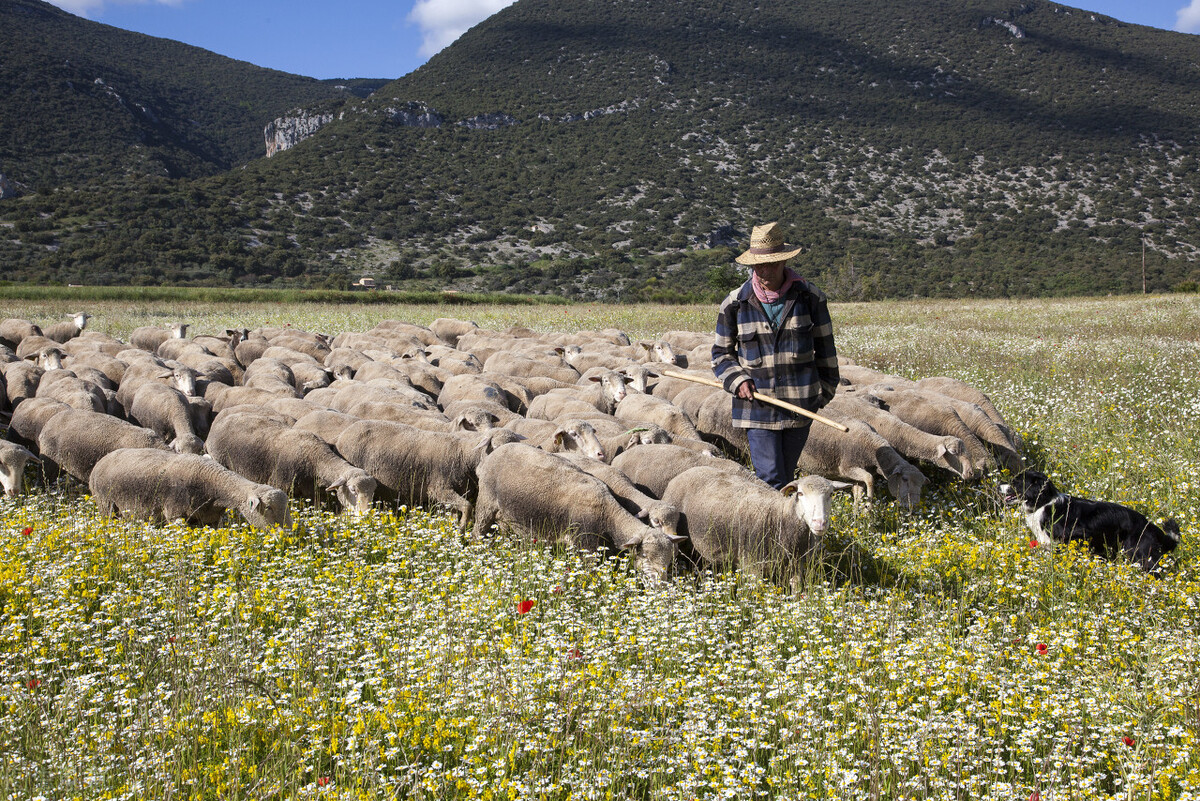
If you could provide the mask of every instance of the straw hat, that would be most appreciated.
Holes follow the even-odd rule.
[[[745,265],[753,265],[774,262],[785,261],[799,254],[804,249],[799,247],[794,248],[784,243],[781,225],[777,222],[753,227],[750,240],[750,248],[734,259],[737,263]]]

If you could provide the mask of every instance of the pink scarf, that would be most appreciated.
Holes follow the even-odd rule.
[[[790,267],[786,267],[784,275],[785,280],[777,291],[771,291],[762,284],[757,273],[752,274],[752,287],[758,300],[763,303],[777,303],[795,281],[802,280]]]

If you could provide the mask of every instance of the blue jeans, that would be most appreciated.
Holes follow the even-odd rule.
[[[794,480],[798,461],[809,434],[809,425],[801,428],[791,428],[780,430],[774,430],[750,428],[747,432],[752,465],[757,476],[775,489],[779,489]]]

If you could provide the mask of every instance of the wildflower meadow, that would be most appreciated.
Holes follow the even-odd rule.
[[[231,517],[220,528],[189,528],[100,519],[84,488],[63,483],[0,501],[0,796],[10,799],[804,799],[1200,799],[1200,357],[1200,297],[1179,295],[1047,301],[953,301],[833,305],[838,350],[857,362],[908,377],[952,375],[984,389],[1024,440],[1027,463],[1047,472],[1064,491],[1129,504],[1156,521],[1176,517],[1185,536],[1158,578],[1079,550],[1041,547],[994,490],[1002,475],[967,484],[932,472],[920,509],[904,515],[882,494],[858,517],[840,496],[823,563],[812,565],[795,591],[743,575],[698,571],[650,584],[620,556],[574,553],[542,543],[459,535],[453,518],[436,510],[380,508],[359,520],[297,503],[292,530],[258,531]],[[636,337],[711,326],[716,310],[704,307],[471,307],[197,306],[184,312],[197,332],[286,322],[312,330],[362,330],[385,318],[471,317],[488,328],[519,324],[542,330],[620,327]],[[107,302],[94,310],[94,327],[124,337],[135,326],[181,316],[181,309]],[[47,319],[73,309],[47,304],[5,308],[2,315]]]

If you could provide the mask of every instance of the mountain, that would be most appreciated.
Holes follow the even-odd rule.
[[[0,0],[0,170],[12,184],[31,190],[45,190],[97,180],[111,181],[117,175],[193,178],[225,171],[264,154],[263,126],[294,107],[343,100],[385,81],[321,81],[261,68],[180,43],[133,33],[79,18],[40,0]]]
[[[1141,291],[1143,276],[1150,290],[1193,287],[1200,278],[1197,201],[1200,191],[1200,38],[1132,25],[1053,2],[988,0],[711,0],[520,0],[471,30],[420,69],[363,98],[346,98],[334,114],[321,104],[297,115],[310,135],[294,147],[207,179],[95,185],[4,202],[0,214],[13,236],[0,236],[0,255],[11,279],[102,282],[344,285],[363,274],[394,285],[558,293],[585,299],[709,299],[739,279],[729,262],[755,222],[780,219],[807,250],[795,264],[838,299],[934,295],[1019,295]]]

